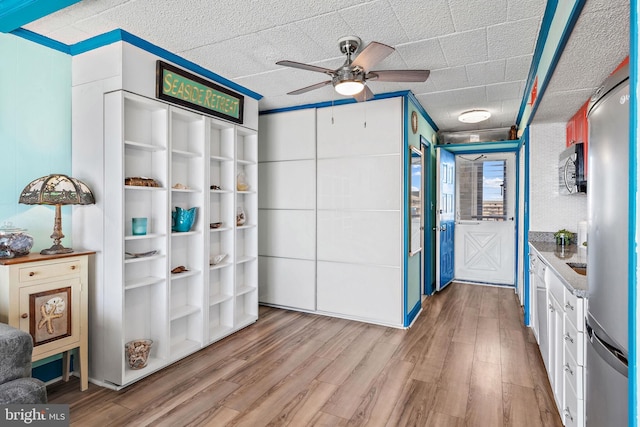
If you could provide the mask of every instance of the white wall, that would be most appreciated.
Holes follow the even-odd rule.
[[[554,232],[564,228],[576,232],[579,221],[587,219],[587,199],[585,194],[569,195],[559,195],[558,172],[558,156],[565,148],[565,123],[556,123],[554,124],[535,124],[530,127],[530,210],[530,231]]]

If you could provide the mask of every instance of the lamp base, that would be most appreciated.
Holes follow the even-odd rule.
[[[54,244],[54,245],[47,249],[43,249],[40,253],[40,254],[47,255],[64,254],[73,252],[73,248],[67,248],[63,246],[60,244]]]

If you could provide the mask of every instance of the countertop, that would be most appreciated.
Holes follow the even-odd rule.
[[[570,292],[578,297],[587,298],[587,277],[579,274],[566,264],[567,262],[582,263],[587,263],[586,250],[578,250],[576,245],[569,245],[564,247],[564,250],[559,246],[554,243],[530,241],[529,243],[551,269],[561,280],[565,286]]]

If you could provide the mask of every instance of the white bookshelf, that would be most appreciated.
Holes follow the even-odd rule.
[[[100,196],[97,209],[91,213],[93,220],[102,223],[101,238],[92,235],[90,247],[100,253],[94,275],[96,296],[92,299],[99,322],[94,321],[90,327],[92,362],[90,376],[94,382],[119,388],[125,386],[218,340],[257,320],[257,132],[225,121],[124,91],[103,93],[103,111],[74,105],[74,126],[82,128],[79,133],[90,134],[89,123],[96,121],[94,115],[102,113],[104,138],[95,131],[94,150],[86,150],[88,155],[100,149],[104,154],[100,165],[95,158],[85,159],[75,156],[74,162],[88,161],[81,176],[92,184],[94,192]],[[153,344],[147,367],[137,370],[129,369],[124,347],[129,340],[152,338]],[[189,231],[179,232],[172,229],[172,213],[176,208],[197,209],[195,222]],[[147,235],[133,235],[132,218],[147,217]],[[155,187],[124,185],[127,177],[151,178],[157,183]],[[245,191],[237,191],[236,178],[240,171],[246,175],[250,188]],[[247,222],[243,227],[236,224],[237,206],[245,208]],[[215,265],[210,264],[211,256],[227,254],[223,261]],[[184,266],[185,272],[171,273],[177,266]],[[82,236],[74,237],[80,247],[84,244]],[[212,228],[212,223],[220,223],[220,227]]]

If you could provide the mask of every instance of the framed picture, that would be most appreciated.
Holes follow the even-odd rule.
[[[34,347],[49,342],[69,336],[71,336],[71,287],[67,287],[31,294],[29,296],[30,328],[30,333],[33,339]]]

